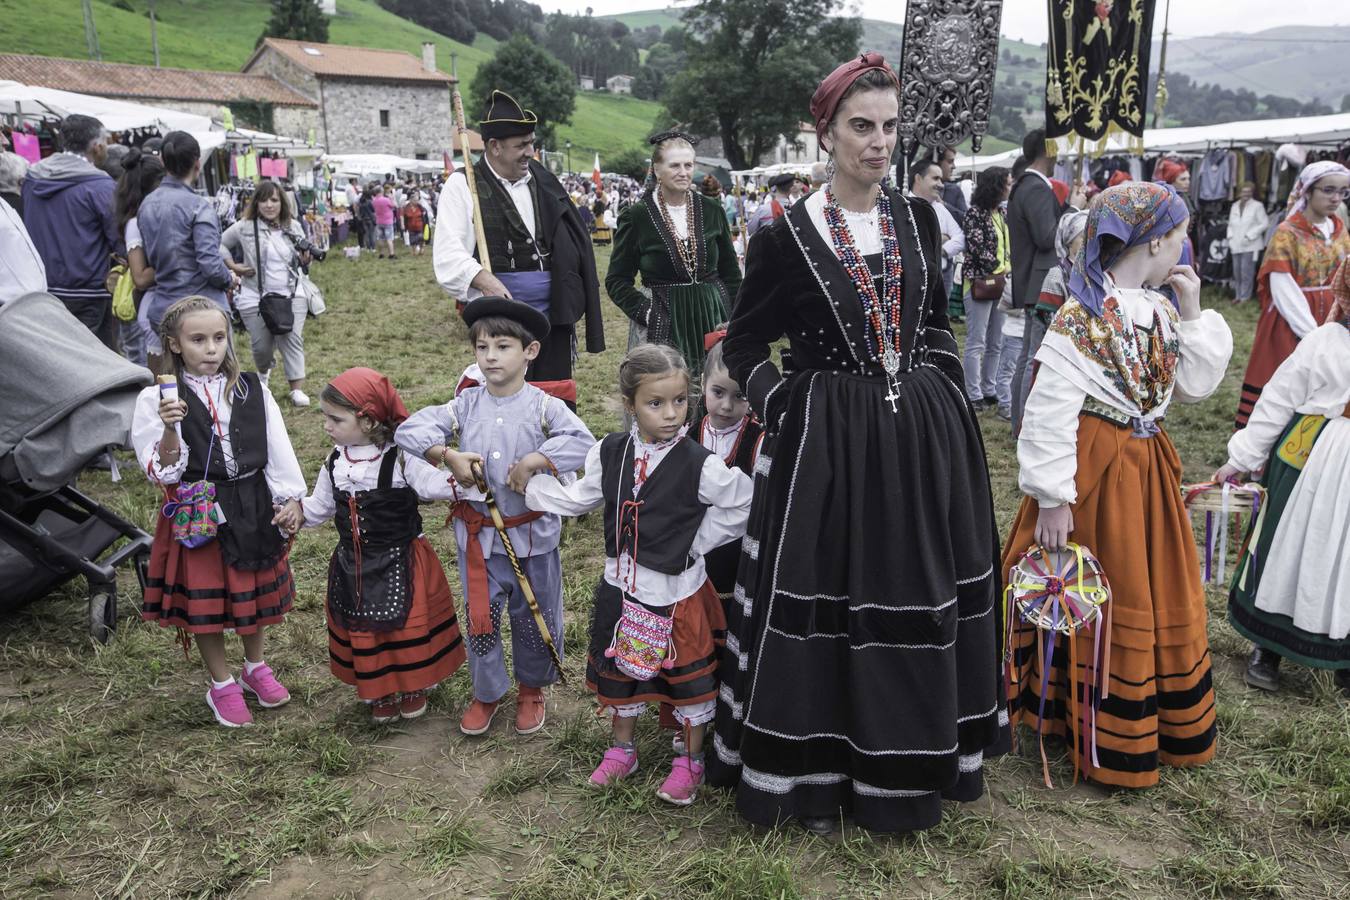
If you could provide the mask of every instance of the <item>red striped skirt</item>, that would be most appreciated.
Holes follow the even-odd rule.
[[[177,627],[193,634],[207,634],[233,630],[241,634],[251,634],[265,626],[279,623],[291,608],[294,598],[294,586],[287,551],[274,566],[260,571],[245,571],[228,566],[222,558],[219,542],[214,540],[198,548],[188,548],[172,538],[170,519],[158,515],[141,612],[143,620],[158,621],[163,627]]]
[[[375,632],[349,630],[336,623],[331,613],[327,616],[331,671],[340,680],[355,687],[362,700],[375,700],[389,695],[428,689],[453,675],[465,661],[466,653],[458,624],[452,595],[439,556],[423,536],[411,543],[411,600],[404,628]]]

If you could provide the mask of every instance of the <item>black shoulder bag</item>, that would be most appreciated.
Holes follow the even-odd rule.
[[[268,331],[274,335],[284,335],[290,333],[294,326],[294,315],[291,293],[267,292],[264,287],[264,278],[265,264],[260,251],[259,221],[255,218],[252,222],[254,234],[256,275],[258,280],[259,312]]]

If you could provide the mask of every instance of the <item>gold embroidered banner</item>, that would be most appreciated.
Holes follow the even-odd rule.
[[[1050,28],[1047,57],[1046,114],[1047,145],[1057,153],[1078,152],[1096,156],[1109,149],[1142,153],[1151,42],[1155,0],[1050,0]]]

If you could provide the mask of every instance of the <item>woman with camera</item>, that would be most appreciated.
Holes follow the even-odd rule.
[[[278,348],[281,355],[290,389],[290,400],[295,407],[307,407],[311,401],[303,390],[305,363],[302,332],[307,312],[307,298],[301,284],[301,267],[309,265],[311,257],[300,223],[292,218],[277,182],[263,180],[253,194],[241,218],[223,233],[220,248],[229,266],[241,279],[241,288],[233,300],[250,336],[251,348],[257,370],[266,385]]]

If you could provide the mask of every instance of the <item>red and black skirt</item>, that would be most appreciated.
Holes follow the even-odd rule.
[[[346,626],[334,612],[330,599],[326,602],[331,671],[340,680],[355,687],[362,700],[375,700],[389,695],[428,689],[453,675],[465,662],[466,652],[459,628],[452,595],[439,558],[425,537],[418,537],[409,544],[410,566],[410,588],[406,613],[400,626],[392,629],[366,630]]]
[[[602,579],[596,587],[592,616],[586,674],[586,685],[604,706],[623,706],[646,701],[682,706],[714,700],[718,689],[717,671],[719,654],[725,643],[726,624],[721,603],[711,581],[706,580],[696,592],[669,607],[645,607],[652,611],[673,617],[673,640],[675,664],[649,679],[639,681],[621,672],[613,659],[604,655],[614,639],[615,629],[622,613],[623,593]]]
[[[241,634],[252,634],[262,627],[280,622],[294,604],[294,586],[287,549],[274,564],[252,571],[229,566],[223,558],[219,539],[195,548],[187,548],[172,537],[172,520],[158,515],[141,611],[142,619],[159,622],[163,627],[178,627],[191,634],[219,633],[230,629]]]

